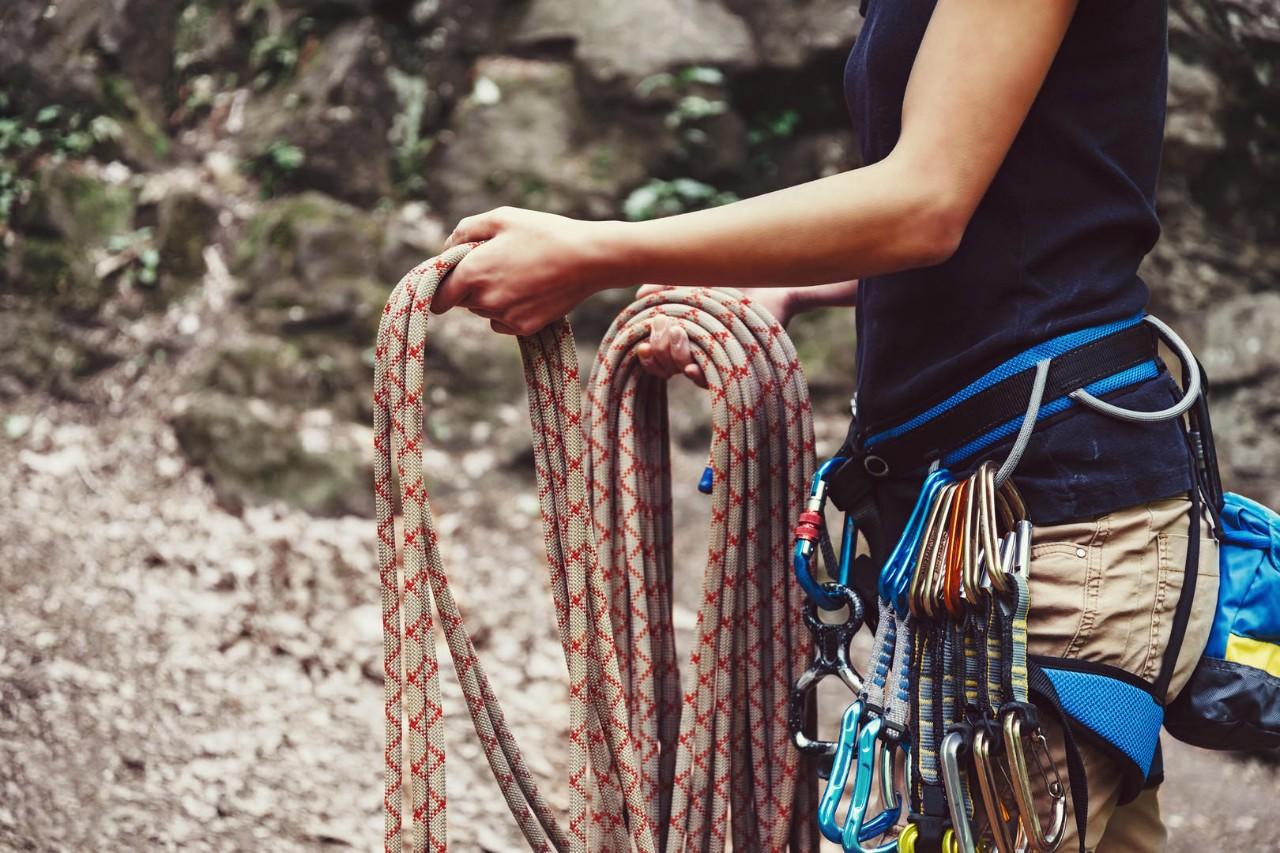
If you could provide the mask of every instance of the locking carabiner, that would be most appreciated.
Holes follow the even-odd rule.
[[[823,514],[826,504],[828,484],[826,478],[829,473],[845,461],[844,457],[834,457],[821,464],[811,479],[809,497],[794,529],[793,570],[797,581],[812,601],[825,610],[838,610],[843,604],[839,597],[830,595],[813,574],[812,567],[820,548],[825,540],[825,519]],[[848,586],[856,536],[853,517],[846,515],[842,535],[841,550],[838,567],[833,567],[837,575],[833,580],[841,586]]]
[[[1035,853],[1053,853],[1062,842],[1066,823],[1066,792],[1042,731],[1036,718],[1034,706],[1024,703],[1010,703],[1002,712],[1002,724],[1006,757],[1022,827],[1028,841]],[[1049,829],[1045,831],[1035,807],[1034,795],[1029,775],[1028,751],[1023,746],[1024,738],[1031,743],[1030,755],[1038,774],[1052,801],[1052,813]]]

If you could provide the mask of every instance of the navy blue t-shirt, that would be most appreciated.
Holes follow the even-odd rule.
[[[1136,269],[1160,234],[1154,203],[1164,124],[1167,81],[1167,7],[1156,0],[1081,2],[1036,100],[952,258],[935,266],[863,279],[858,295],[858,414],[861,425],[904,420],[938,402],[1003,361],[1055,336],[1135,316],[1147,306],[1148,292]],[[1036,433],[1014,477],[1037,525],[1095,517],[1117,509],[1185,493],[1190,486],[1189,456],[1177,422],[1135,426],[1080,409]],[[849,57],[845,75],[846,96],[865,164],[887,157],[899,137],[903,97],[912,65],[936,0],[868,0],[864,25]],[[1152,410],[1167,407],[1180,395],[1166,372],[1110,400],[1128,408]],[[901,483],[887,516],[889,523],[903,523],[914,484]],[[1009,450],[1006,443],[989,454],[999,460]]]

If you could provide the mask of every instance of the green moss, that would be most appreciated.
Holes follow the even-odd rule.
[[[127,140],[144,146],[157,157],[164,158],[170,152],[171,143],[168,136],[152,117],[130,82],[125,78],[114,75],[103,76],[101,84],[103,99],[114,116],[120,121],[122,131]]]
[[[114,235],[131,230],[135,204],[132,191],[127,187],[108,184],[82,173],[64,169],[49,174],[48,191],[51,195],[50,205],[62,208],[58,212],[60,230],[70,239],[81,244],[98,244]]]
[[[87,260],[60,241],[28,238],[20,242],[18,253],[17,274],[14,282],[18,291],[28,294],[46,306],[76,315],[88,314],[98,307],[103,297],[103,289],[97,281]]]
[[[299,195],[280,198],[262,207],[256,216],[249,222],[244,240],[239,244],[236,255],[237,265],[242,266],[253,258],[271,250],[290,252],[296,248],[298,225],[311,222],[322,222],[338,218],[343,213],[339,203],[319,193],[305,193]]]
[[[182,10],[178,17],[174,48],[175,54],[174,65],[180,71],[185,69],[206,44],[210,36],[215,16],[215,10],[210,4],[201,0],[191,0]]]

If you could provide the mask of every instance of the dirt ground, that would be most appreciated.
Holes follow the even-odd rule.
[[[172,363],[140,374],[122,365],[94,381],[89,405],[36,397],[21,399],[5,413],[0,449],[0,849],[40,851],[290,851],[381,848],[381,742],[380,635],[373,521],[365,518],[319,519],[277,504],[229,514],[179,452],[168,422],[185,357],[222,330],[214,298],[187,317],[171,315],[135,330],[140,339],[187,337]],[[449,567],[498,694],[535,770],[554,804],[567,804],[562,767],[567,717],[562,656],[554,633],[531,478],[501,469],[481,447],[457,460],[430,451],[428,465]],[[1201,752],[1168,741],[1165,810],[1174,850],[1280,850],[1280,826],[1272,822],[1278,769],[1259,761]],[[515,851],[524,847],[490,777],[455,686],[447,680],[451,836],[456,850]],[[693,625],[705,500],[694,490],[704,450],[681,448],[677,468],[684,572],[677,624]],[[835,446],[842,413],[831,412],[820,422],[820,446]],[[690,413],[701,405],[691,390],[681,390],[673,404]]]

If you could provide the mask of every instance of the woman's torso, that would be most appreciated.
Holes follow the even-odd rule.
[[[1136,270],[1160,234],[1155,202],[1167,89],[1167,11],[1165,3],[1131,0],[1106,3],[1082,1],[1035,102],[952,258],[935,266],[865,279],[860,286],[858,313],[858,404],[861,423],[891,426],[941,400],[997,364],[1051,337],[1137,315],[1146,307],[1148,291]],[[1038,522],[1046,524],[1099,515],[1126,506],[1170,496],[1189,487],[1185,449],[1176,424],[1136,427],[1082,411],[1037,433],[1016,477]],[[869,0],[862,31],[850,55],[844,80],[848,105],[866,164],[886,158],[898,139],[903,96],[916,53],[936,0]],[[1161,408],[1174,397],[1167,375],[1123,395],[1117,402],[1135,408]]]

